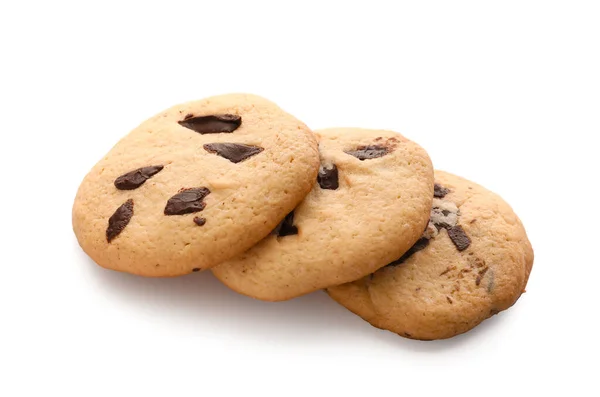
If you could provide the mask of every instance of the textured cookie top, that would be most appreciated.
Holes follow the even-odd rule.
[[[319,165],[317,142],[311,131],[302,123],[267,100],[252,95],[234,94],[209,98],[175,106],[147,120],[121,140],[87,175],[79,188],[73,209],[73,226],[81,246],[96,262],[105,267],[148,276],[169,276],[183,274],[211,267],[247,249],[264,237],[306,196],[315,180]]]
[[[533,252],[522,224],[509,205],[497,195],[470,181],[441,171],[436,171],[435,196],[431,211],[429,224],[421,238],[405,255],[373,274],[358,281],[328,289],[329,294],[336,300],[377,327],[390,330],[403,336],[419,339],[434,339],[447,338],[469,330],[487,318],[512,306],[524,290],[533,264]]]
[[[264,300],[285,300],[319,289],[357,279],[370,273],[402,255],[421,235],[429,217],[433,192],[433,171],[430,159],[422,148],[395,132],[345,128],[318,131],[321,166],[317,180],[308,196],[271,235],[243,254],[213,269],[213,273],[226,284],[238,292]]]

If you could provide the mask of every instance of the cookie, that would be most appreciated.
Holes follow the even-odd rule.
[[[454,175],[436,170],[435,196],[431,212],[430,221],[424,233],[414,246],[398,259],[371,275],[357,281],[328,289],[329,296],[376,327],[389,330],[405,337],[423,340],[444,339],[466,332],[488,318],[512,306],[524,291],[533,263],[533,251],[523,226],[509,205],[497,195],[476,184]]]
[[[121,140],[86,176],[77,193],[72,212],[74,231],[81,246],[90,257],[103,267],[145,276],[176,276],[212,267],[246,250],[270,233],[277,225],[310,191],[318,173],[319,159],[316,138],[305,125],[270,102],[257,96],[242,94],[233,94],[214,97],[175,106],[147,120]]]
[[[422,148],[395,132],[347,128],[318,131],[321,166],[312,190],[305,200],[278,225],[268,237],[246,252],[212,270],[216,277],[235,291],[261,300],[274,301],[286,300],[320,289],[354,280],[369,274],[397,258],[414,244],[427,224],[433,196],[433,171],[430,159]]]

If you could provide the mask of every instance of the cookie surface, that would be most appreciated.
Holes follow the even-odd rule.
[[[433,171],[430,159],[422,148],[395,132],[344,128],[318,131],[321,166],[312,190],[306,198],[268,237],[246,252],[212,270],[216,277],[237,292],[259,299],[271,301],[285,300],[327,287],[358,279],[385,265],[405,252],[420,236],[428,221],[433,192]]]
[[[476,184],[454,175],[436,170],[435,196],[431,212],[431,219],[423,236],[406,254],[373,274],[357,281],[328,289],[329,296],[376,327],[392,331],[404,337],[427,340],[448,338],[467,331],[493,315],[512,306],[524,291],[533,263],[533,251],[521,222],[509,205],[497,195]]]
[[[316,138],[304,124],[263,98],[245,94],[233,94],[214,97],[175,106],[147,120],[121,140],[85,177],[78,191],[73,208],[73,228],[81,246],[88,255],[103,267],[146,276],[174,276],[209,268],[249,248],[269,233],[310,191],[318,172],[319,160]]]

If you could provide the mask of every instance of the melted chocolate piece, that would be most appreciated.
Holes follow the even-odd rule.
[[[205,150],[211,153],[214,153],[234,163],[238,163],[263,151],[262,147],[233,143],[210,143],[203,146]]]
[[[193,188],[182,190],[168,200],[164,210],[164,215],[182,215],[202,211],[206,205],[203,200],[210,192],[209,188],[203,187],[198,188]]]
[[[437,198],[443,198],[451,191],[437,183],[435,183],[434,186],[434,197]]]
[[[294,212],[292,211],[285,217],[273,231],[272,233],[279,237],[283,237],[291,235],[294,235],[298,234],[298,228],[293,225],[294,216]]]
[[[192,271],[194,272],[198,272],[202,269],[198,268],[193,268]]]
[[[201,217],[195,217],[193,220],[195,224],[199,226],[203,226],[206,222],[206,219]]]
[[[430,241],[427,237],[422,237],[403,255],[398,260],[394,261],[387,265],[388,266],[394,266],[399,265],[403,263],[410,257],[415,253],[424,249],[429,245]]]
[[[230,133],[236,130],[241,124],[241,117],[237,115],[227,114],[223,114],[221,115],[212,115],[195,117],[191,115],[186,116],[184,120],[177,122],[182,126],[192,130],[201,134],[224,133]]]
[[[458,225],[451,228],[447,229],[449,237],[459,251],[463,251],[469,247],[471,243],[470,238],[466,234],[464,230],[461,226]]]
[[[108,226],[106,232],[106,237],[108,244],[123,231],[130,221],[133,215],[133,209],[134,203],[132,199],[129,199],[116,210],[113,215],[109,218],[108,222]]]
[[[132,190],[137,188],[141,186],[147,180],[158,173],[164,168],[163,165],[157,165],[155,166],[149,166],[140,168],[122,175],[117,178],[114,182],[115,187],[120,190]]]
[[[369,145],[367,146],[359,146],[355,151],[351,151],[344,152],[355,157],[362,161],[368,159],[372,159],[382,157],[388,154],[390,151],[387,147],[379,145]]]
[[[322,189],[335,190],[339,187],[338,170],[336,164],[325,166],[321,166],[318,173],[317,180],[319,184]]]
[[[429,225],[433,224],[437,230],[446,229],[449,237],[457,249],[457,250],[461,252],[465,250],[470,246],[471,242],[470,238],[466,234],[463,228],[459,225],[453,226],[439,219],[436,222],[431,218]],[[415,253],[426,248],[430,242],[430,238],[423,236],[399,259],[387,265],[388,266],[395,266],[403,263]],[[435,184],[436,197],[442,197],[451,191],[439,185]],[[437,214],[441,213],[445,216],[450,215],[451,211],[447,210],[442,210],[438,207],[434,207],[432,213],[438,210]],[[441,276],[454,269],[449,268],[440,274]],[[427,226],[424,233],[427,235]]]
[[[446,222],[444,222],[444,218],[442,218],[436,215],[435,220],[430,220],[430,221],[437,229],[439,232],[442,228],[449,229],[453,226],[452,225]],[[440,213],[445,217],[446,217],[451,214],[451,211],[447,210],[442,210],[441,208],[437,207],[433,207],[432,212],[434,212],[439,215]]]
[[[445,222],[441,222],[435,223],[434,221],[434,225],[437,229],[439,232],[442,228],[449,229],[453,226]]]

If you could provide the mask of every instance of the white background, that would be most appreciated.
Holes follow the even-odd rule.
[[[0,163],[1,169],[0,396],[63,396],[366,395],[538,395],[552,391],[580,395],[598,395],[597,379],[600,328],[598,236],[598,135],[600,131],[600,4],[593,1],[444,1],[438,2],[216,1],[167,2],[157,5],[124,2],[6,1],[0,2]],[[86,172],[126,133],[148,117],[176,103],[227,92],[252,92],[269,98],[314,128],[349,126],[395,129],[428,149],[436,167],[465,176],[501,194],[523,219],[537,257],[526,293],[514,307],[464,335],[445,341],[419,343],[373,328],[319,292],[285,303],[263,303],[230,292],[207,272],[174,279],[145,279],[98,268],[79,248],[71,230],[71,206],[77,187]]]

